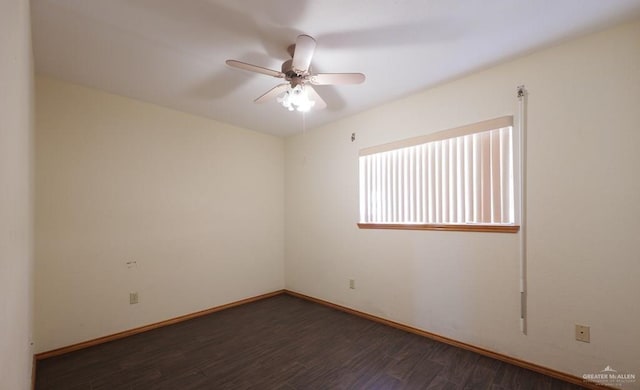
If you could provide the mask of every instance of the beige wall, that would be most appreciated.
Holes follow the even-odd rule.
[[[285,264],[287,288],[522,359],[580,376],[602,370],[606,366],[640,375],[640,282],[640,256],[636,244],[640,229],[640,152],[640,44],[639,21],[557,46],[469,76],[286,140],[286,203]],[[529,92],[528,145],[529,156],[528,197],[529,230],[528,271],[528,336],[519,333],[518,255],[518,235],[462,232],[358,230],[358,149],[483,120],[516,113],[516,85],[525,84]],[[591,344],[574,341],[574,324],[591,325]],[[356,279],[356,290],[348,289],[348,278]],[[350,133],[355,132],[358,140],[351,144]]]
[[[36,79],[36,347],[38,352],[76,343],[283,288],[284,143],[282,139],[224,125],[220,123],[44,77]],[[129,306],[129,292],[138,291],[140,303]],[[128,261],[136,261],[134,268],[126,266]]]
[[[29,389],[31,380],[32,352],[31,342],[32,338],[32,179],[31,171],[32,157],[33,85],[32,58],[29,13],[29,2],[25,0],[0,1],[0,389]]]

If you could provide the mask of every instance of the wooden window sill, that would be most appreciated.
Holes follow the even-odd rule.
[[[444,224],[388,224],[366,223],[359,223],[357,224],[360,229],[384,229],[407,230],[425,230],[448,231],[484,232],[509,233],[518,233],[520,226],[516,225],[484,225],[480,224],[468,225]]]

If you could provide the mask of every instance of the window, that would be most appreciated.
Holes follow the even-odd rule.
[[[360,228],[372,228],[498,231],[516,232],[519,228],[515,225],[513,117],[508,116],[406,140],[361,150],[359,160],[360,194]]]

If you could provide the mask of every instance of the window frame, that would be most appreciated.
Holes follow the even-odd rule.
[[[519,196],[519,151],[518,147],[519,141],[519,134],[514,124],[513,115],[501,117],[442,131],[362,149],[359,152],[359,164],[361,164],[360,158],[364,156],[396,150],[469,135],[507,127],[511,127],[511,143],[513,203],[513,223],[444,223],[376,222],[357,222],[359,229],[383,229],[452,231],[483,232],[516,233],[520,230],[519,221],[520,214],[517,200]],[[362,173],[359,169],[359,201],[360,217],[362,220]]]

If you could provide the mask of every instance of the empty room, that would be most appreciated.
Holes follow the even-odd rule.
[[[587,388],[640,389],[640,254],[634,244],[640,235],[640,4],[638,0],[479,1],[411,0],[297,1],[165,0],[2,0],[0,12],[0,389],[570,389]]]

